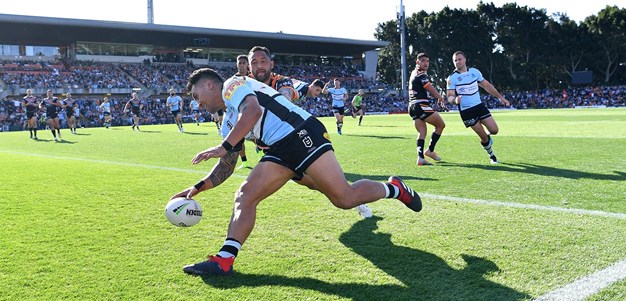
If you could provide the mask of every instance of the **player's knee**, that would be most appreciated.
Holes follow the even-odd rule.
[[[344,194],[332,196],[328,196],[332,204],[336,207],[342,209],[350,209],[354,207],[355,199],[351,198],[350,194],[345,194],[344,192]]]
[[[495,135],[498,134],[499,130],[499,128],[497,127],[494,128],[489,130],[489,132],[491,135]]]

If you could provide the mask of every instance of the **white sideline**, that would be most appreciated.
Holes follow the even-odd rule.
[[[425,193],[420,193],[420,195],[424,197],[450,201],[455,201],[467,203],[471,203],[495,206],[508,207],[524,209],[531,209],[545,211],[549,211],[562,212],[585,215],[591,215],[614,218],[621,219],[626,219],[626,213],[621,213],[607,212],[594,210],[574,209],[552,206],[544,206],[538,205],[517,203],[505,202],[490,200],[473,199],[449,196],[436,195]]]
[[[626,279],[626,259],[611,266],[561,287],[537,298],[535,301],[581,301],[597,293],[601,290],[616,282]]]
[[[604,288],[616,282],[626,278],[626,259],[607,268],[568,284],[560,288],[550,292],[537,298],[536,301],[574,301],[583,300],[588,297],[595,294]],[[498,206],[525,209],[560,212],[587,215],[591,215],[621,219],[626,219],[626,214],[622,213],[616,213],[591,210],[562,208],[560,207],[505,202],[490,200],[484,200],[419,193],[423,197],[451,201],[470,203],[492,206]],[[173,171],[192,173],[206,174],[207,171],[176,168],[154,165],[112,161],[84,158],[68,157],[31,153],[0,150],[1,153],[37,157],[107,164]],[[233,176],[244,178],[246,176],[233,174]]]

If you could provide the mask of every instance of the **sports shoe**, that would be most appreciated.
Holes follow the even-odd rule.
[[[427,156],[436,161],[440,161],[441,159],[437,154],[436,152],[432,152],[427,149],[424,153],[425,156]]]
[[[366,205],[364,204],[360,205],[359,205],[356,207],[355,208],[363,218],[369,218],[373,216],[372,210]]]
[[[499,164],[499,163],[495,155],[491,155],[493,156],[490,156],[490,163],[493,164]]]
[[[395,176],[391,176],[388,180],[388,182],[398,188],[400,192],[399,196],[396,198],[403,203],[409,208],[414,211],[417,212],[421,211],[422,207],[421,199],[419,195],[404,183],[399,177]]]
[[[433,165],[432,163],[423,158],[419,158],[418,156],[417,165],[420,166],[428,166]]]
[[[209,255],[208,260],[206,261],[183,267],[183,271],[188,274],[199,275],[206,275],[229,276],[234,273],[233,265],[235,257],[222,258],[217,256]]]
[[[339,130],[336,132],[340,135],[342,135],[342,131],[340,130]]]
[[[54,137],[54,141],[58,141],[57,137]]]

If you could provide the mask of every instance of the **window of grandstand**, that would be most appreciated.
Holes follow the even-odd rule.
[[[27,46],[21,47],[17,45],[0,45],[0,55],[7,56],[55,56],[59,54],[59,48],[50,46]]]

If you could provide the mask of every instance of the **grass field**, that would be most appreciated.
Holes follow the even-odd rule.
[[[457,113],[442,114],[447,126],[436,150],[444,160],[430,167],[415,166],[415,131],[408,115],[366,116],[361,127],[347,116],[343,137],[334,133],[334,119],[321,118],[330,132],[337,156],[350,182],[362,178],[384,181],[391,175],[398,175],[423,196],[424,210],[415,214],[396,200],[383,200],[371,204],[375,217],[363,220],[355,210],[338,210],[321,194],[291,183],[259,205],[256,229],[244,245],[235,264],[237,275],[227,278],[185,276],[181,266],[202,260],[209,254],[216,254],[223,242],[232,208],[233,193],[250,170],[239,170],[221,186],[197,196],[204,209],[203,220],[193,228],[172,227],[162,213],[169,197],[203,177],[215,161],[193,166],[189,162],[196,153],[220,142],[213,123],[185,125],[187,132],[181,135],[174,125],[142,126],[142,132],[132,132],[130,127],[79,129],[76,136],[63,129],[63,143],[54,142],[49,131],[39,131],[39,141],[28,140],[28,132],[0,133],[0,300],[465,300],[531,300],[626,259],[626,109],[584,110],[538,110],[493,112],[501,131],[494,139],[494,149],[502,164],[491,165],[474,132],[463,127]],[[589,300],[626,300],[626,279],[622,278],[591,296]],[[254,166],[259,157],[248,143],[248,156]]]

